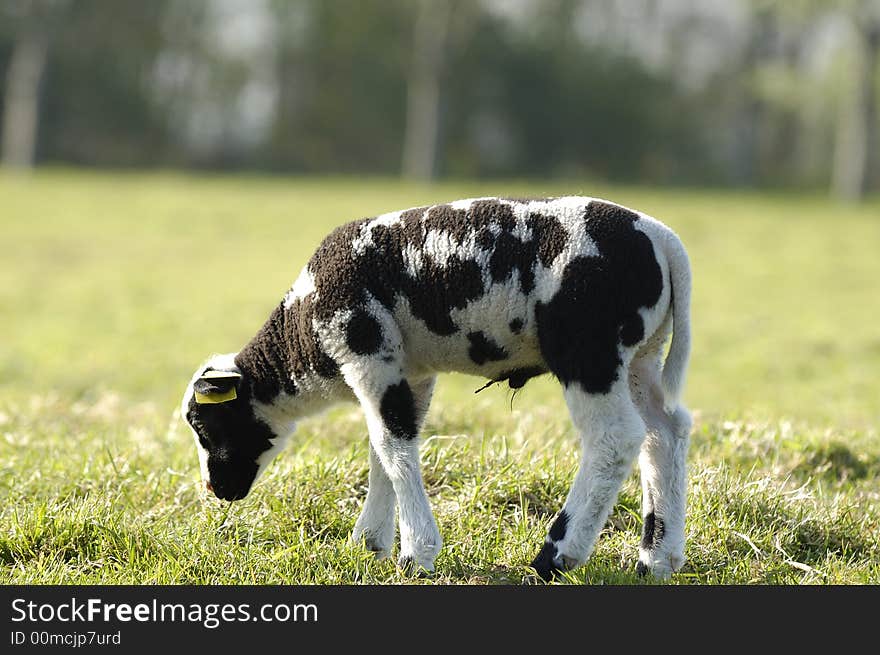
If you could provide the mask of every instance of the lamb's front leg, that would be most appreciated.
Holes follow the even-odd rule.
[[[425,409],[422,399],[417,397],[407,380],[399,376],[383,376],[377,371],[367,379],[361,378],[351,386],[361,402],[367,421],[371,446],[393,489],[397,499],[401,539],[399,563],[404,568],[434,571],[434,561],[443,543],[427,498],[422,479],[419,455],[418,428]]]
[[[364,544],[368,550],[375,552],[378,559],[383,559],[390,555],[393,546],[396,524],[395,520],[396,496],[393,485],[372,443],[369,449],[369,487],[362,511],[356,523],[352,536],[353,542]],[[427,413],[435,382],[433,377],[413,384],[412,389],[416,410],[416,426],[418,431]]]
[[[367,495],[360,515],[353,530],[352,541],[356,543],[363,543],[367,549],[375,553],[378,559],[383,559],[391,554],[395,535],[395,518],[396,496],[392,483],[371,443],[369,450],[370,465]]]

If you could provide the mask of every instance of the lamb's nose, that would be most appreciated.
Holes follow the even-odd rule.
[[[206,488],[209,492],[214,493],[214,490],[210,482],[211,481],[206,481],[205,484]]]

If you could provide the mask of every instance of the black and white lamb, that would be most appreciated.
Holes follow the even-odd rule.
[[[545,580],[585,563],[637,455],[641,472],[643,531],[637,570],[664,577],[684,564],[687,453],[691,420],[679,401],[690,349],[689,305],[691,277],[687,254],[676,233],[651,217],[604,200],[579,196],[534,200],[479,198],[399,211],[343,225],[327,236],[260,331],[239,353],[213,356],[197,369],[182,399],[182,413],[196,437],[203,481],[219,499],[241,500],[292,434],[297,420],[338,401],[358,399],[366,417],[370,443],[369,489],[352,537],[380,556],[389,556],[395,537],[395,508],[400,524],[400,566],[432,571],[442,542],[421,478],[418,437],[438,372],[459,371],[520,388],[531,378],[548,372],[557,378],[582,443],[581,465],[565,502],[532,566]]]

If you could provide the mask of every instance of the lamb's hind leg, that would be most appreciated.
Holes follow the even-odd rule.
[[[370,463],[368,492],[360,515],[355,525],[352,535],[352,541],[356,543],[364,543],[367,549],[376,553],[377,558],[381,559],[390,555],[395,537],[395,520],[396,496],[393,484],[371,442],[369,450]],[[416,429],[419,430],[427,413],[433,391],[435,379],[431,377],[411,385],[416,411]]]
[[[623,481],[630,471],[645,435],[645,426],[630,398],[628,386],[624,380],[617,380],[607,394],[587,394],[576,381],[565,388],[564,394],[573,421],[581,435],[583,451],[579,469],[563,508],[547,535],[543,548],[531,565],[543,579],[550,580],[559,570],[570,570],[584,563],[592,552],[597,538],[609,515]]]
[[[680,404],[671,415],[665,412],[660,381],[659,354],[635,358],[630,368],[630,385],[634,400],[647,426],[647,435],[639,456],[639,463],[642,485],[642,506],[643,526],[637,570],[641,576],[650,571],[657,577],[663,578],[680,569],[684,562],[686,497],[687,487],[686,461],[691,423],[690,414]]]

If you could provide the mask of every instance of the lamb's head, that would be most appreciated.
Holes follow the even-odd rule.
[[[249,492],[253,484],[282,447],[285,435],[278,435],[268,423],[257,415],[251,396],[251,385],[246,375],[234,364],[234,354],[215,355],[197,369],[184,394],[181,406],[181,414],[192,431],[197,447],[202,479],[207,489],[223,500],[232,501],[244,498]]]

